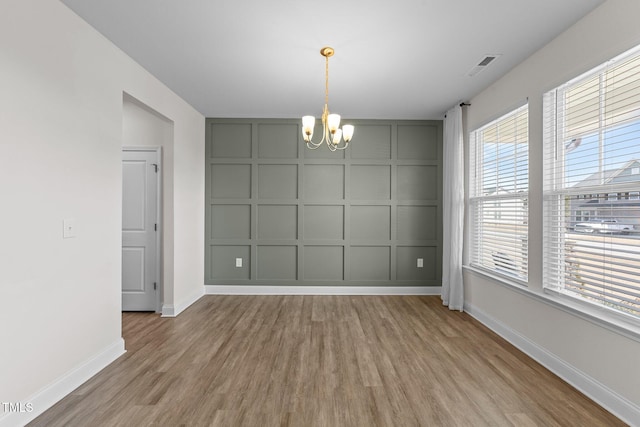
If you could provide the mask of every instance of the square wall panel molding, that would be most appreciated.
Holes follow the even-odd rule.
[[[348,149],[331,153],[325,146],[311,151],[302,143],[300,119],[211,119],[206,120],[206,285],[327,286],[440,286],[442,249],[442,121],[353,120],[357,131]],[[236,266],[238,259],[242,259],[241,266]]]

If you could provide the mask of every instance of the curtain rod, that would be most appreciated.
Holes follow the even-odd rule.
[[[470,106],[471,104],[463,102],[458,105],[461,107],[461,108],[466,106]],[[444,117],[446,118],[447,117],[446,113]]]

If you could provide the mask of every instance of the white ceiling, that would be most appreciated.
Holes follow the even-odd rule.
[[[324,100],[324,59],[318,51],[324,46],[332,46],[337,53],[330,60],[330,81],[329,108],[347,118],[386,119],[440,119],[448,108],[478,93],[600,4],[603,0],[330,0],[312,2],[307,0],[60,0],[207,117],[230,117],[291,118],[308,114],[320,116]],[[500,58],[476,76],[468,78],[467,74],[486,54],[502,54]]]

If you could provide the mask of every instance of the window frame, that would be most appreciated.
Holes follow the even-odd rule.
[[[469,167],[466,173],[469,185],[469,197],[468,197],[470,229],[468,236],[470,245],[468,267],[475,269],[506,283],[526,287],[528,283],[529,256],[528,251],[528,231],[529,191],[529,103],[525,101],[501,116],[469,132]],[[517,190],[520,177],[524,174],[526,183],[526,191],[517,191],[507,194],[500,194],[500,178],[496,172],[495,185],[495,194],[489,195],[480,194],[485,184],[479,174],[485,163],[482,159],[484,151],[483,141],[480,137],[483,132],[500,123],[510,120],[517,121],[517,116],[526,112],[526,126],[518,130],[516,138],[524,135],[526,147],[523,155],[516,153],[514,157],[513,187]],[[478,248],[483,245],[477,239],[484,239],[487,222],[479,219],[478,215],[494,219],[496,223],[511,222],[522,230],[512,238],[513,250],[522,254],[521,258],[517,256],[510,258],[509,254],[495,250],[491,255],[493,268],[489,265],[486,250]],[[521,212],[521,217],[513,216],[514,212]],[[525,166],[518,165],[524,158]],[[505,202],[508,207],[500,209]],[[522,223],[517,222],[522,218]]]
[[[579,213],[583,222],[588,222],[586,213],[591,218],[600,217],[597,205],[595,212],[588,212],[583,208],[574,212],[567,205],[575,200],[588,199],[587,194],[609,204],[611,218],[605,217],[602,222],[615,222],[613,204],[627,200],[635,200],[635,192],[628,182],[606,182],[603,177],[606,170],[602,166],[606,158],[605,151],[615,144],[615,131],[621,126],[640,124],[640,116],[620,122],[607,123],[604,114],[610,114],[603,101],[616,87],[609,87],[608,73],[619,64],[623,65],[640,58],[640,45],[549,91],[544,94],[543,131],[544,136],[543,177],[543,291],[575,306],[606,313],[606,317],[621,319],[634,325],[640,325],[640,309],[626,311],[624,302],[617,301],[620,297],[615,293],[619,290],[625,298],[632,298],[635,289],[640,288],[640,282],[633,279],[603,279],[609,274],[602,266],[602,285],[587,285],[596,289],[601,286],[602,296],[594,297],[574,291],[575,285],[566,285],[565,281],[574,275],[567,270],[575,260],[586,264],[591,262],[588,255],[572,255],[568,246],[567,230],[572,230],[570,221]],[[564,122],[569,115],[564,104],[564,95],[590,81],[598,79],[597,97],[598,101],[597,114],[600,118],[595,129],[584,135],[598,134],[600,172],[599,183],[590,185],[581,192],[566,172],[565,155],[572,150],[566,144],[567,137],[563,138],[563,130],[572,128]],[[617,272],[625,266],[624,255],[608,255],[602,257],[607,260],[607,269]],[[634,114],[640,109],[634,102],[623,106]],[[587,99],[572,106],[579,109],[588,110]],[[640,78],[636,77],[631,81],[640,87]],[[633,138],[640,138],[640,131],[636,131]],[[575,274],[586,274],[584,268]],[[636,246],[629,242],[628,247]],[[637,186],[640,182],[632,181]],[[566,270],[560,271],[561,265]],[[611,131],[611,136],[605,135]]]

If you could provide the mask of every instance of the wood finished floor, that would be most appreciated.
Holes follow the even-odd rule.
[[[157,314],[123,313],[123,334],[128,352],[31,423],[36,426],[323,426],[619,426],[623,423],[463,312],[449,312],[436,296],[205,296],[177,318],[159,318]]]

